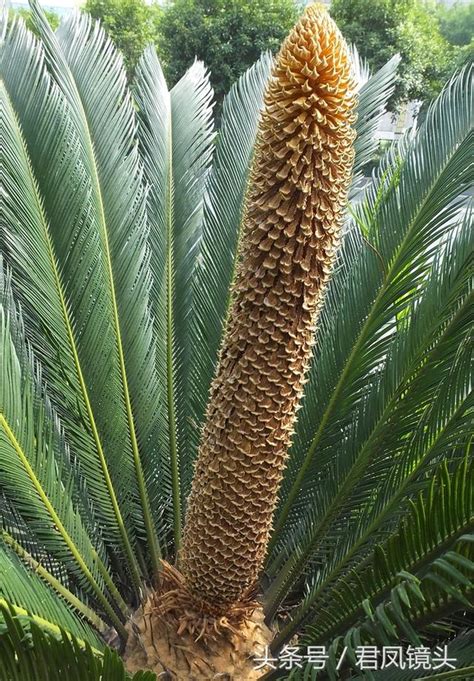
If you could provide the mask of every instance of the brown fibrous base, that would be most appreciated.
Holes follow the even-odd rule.
[[[214,679],[238,681],[254,681],[262,676],[266,670],[257,668],[272,637],[272,631],[265,625],[263,610],[257,601],[247,601],[220,608],[201,602],[187,590],[183,577],[174,567],[164,563],[159,588],[150,594],[128,623],[129,638],[124,656],[127,671],[134,672],[145,669],[157,673],[158,678],[182,681],[200,681],[206,679]]]

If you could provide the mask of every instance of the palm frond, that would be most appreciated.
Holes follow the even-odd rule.
[[[153,322],[149,307],[151,280],[147,242],[146,195],[135,136],[136,127],[133,107],[121,58],[98,24],[83,15],[74,15],[62,23],[57,35],[53,34],[37,2],[32,0],[32,11],[45,51],[47,65],[53,79],[69,104],[70,117],[81,146],[82,160],[90,185],[90,212],[100,244],[96,269],[101,279],[101,289],[93,294],[101,297],[101,307],[95,304],[94,310],[107,320],[108,333],[102,341],[107,349],[107,362],[90,383],[94,411],[107,451],[121,452],[120,470],[113,481],[119,497],[125,496],[133,514],[133,525],[147,542],[147,558],[156,570],[160,552],[154,518],[149,499],[147,479],[144,462],[152,469],[156,446],[154,435],[155,417],[158,407],[158,387],[154,358]],[[68,253],[58,253],[59,264],[64,270],[68,284],[78,287],[77,277],[69,277],[71,241]],[[70,290],[70,301],[80,300],[79,292]],[[112,398],[115,407],[113,420],[110,409]],[[103,135],[105,120],[109,134]]]
[[[154,281],[153,298],[157,339],[157,368],[161,386],[165,386],[163,404],[158,418],[163,462],[168,458],[169,495],[172,500],[172,521],[176,549],[180,544],[182,508],[190,482],[192,468],[188,447],[191,353],[189,332],[193,301],[192,278],[200,243],[204,187],[213,149],[212,104],[212,91],[203,65],[197,61],[169,93],[154,49],[148,48],[138,65],[135,84],[139,116],[139,138],[147,182],[150,188],[148,202],[150,225],[151,266]]]
[[[386,593],[392,586],[398,574],[407,572],[431,582],[438,569],[442,571],[451,549],[460,542],[458,549],[462,553],[468,545],[462,537],[472,531],[473,521],[472,514],[473,464],[465,459],[451,474],[445,462],[438,465],[437,473],[432,477],[430,488],[410,504],[410,511],[402,519],[397,531],[382,544],[375,547],[372,554],[342,578],[332,592],[331,599],[320,603],[320,612],[312,611],[311,618],[315,623],[311,628],[311,638],[322,636],[327,640],[333,635],[335,620],[349,624],[338,627],[338,631],[344,631],[363,614],[365,597],[375,604],[384,599]],[[469,582],[459,578],[465,587],[469,588]],[[460,603],[469,606],[460,595]],[[309,595],[307,603],[312,601]],[[365,595],[361,597],[362,590]]]
[[[151,267],[153,271],[152,296],[157,343],[156,354],[157,371],[162,393],[157,414],[158,466],[160,473],[160,484],[153,499],[154,504],[166,510],[170,499],[174,500],[177,533],[181,523],[178,467],[176,442],[171,450],[170,441],[176,432],[168,427],[168,420],[174,416],[173,400],[169,403],[169,396],[172,391],[172,376],[168,376],[168,356],[172,349],[168,340],[166,263],[167,253],[167,237],[170,222],[171,166],[170,142],[171,138],[171,108],[169,92],[154,48],[148,47],[136,68],[135,98],[138,106],[138,133],[145,174],[148,184],[149,239],[151,254]]]
[[[419,632],[428,624],[462,608],[471,608],[474,567],[472,547],[468,558],[468,548],[472,546],[473,534],[461,537],[455,547],[434,561],[421,580],[406,571],[401,572],[396,585],[391,589],[388,597],[376,606],[372,606],[369,598],[364,601],[366,616],[359,624],[349,629],[344,637],[339,636],[329,645],[329,659],[328,670],[330,678],[337,680],[338,676],[334,660],[340,657],[341,649],[345,647],[347,658],[346,667],[352,666],[356,670],[356,650],[358,646],[373,642],[383,645],[393,645],[407,640],[411,645],[418,646],[422,645],[422,636]],[[449,579],[439,576],[440,565],[449,571]]]
[[[260,111],[263,104],[263,97],[272,64],[271,56],[267,53],[238,80],[224,99],[221,123],[213,163],[206,186],[201,244],[193,282],[193,311],[191,333],[191,344],[200,350],[193,355],[191,384],[193,400],[191,415],[193,423],[191,448],[189,454],[193,460],[197,449],[211,382],[216,370],[219,349],[229,306],[229,291],[233,280],[237,248]]]
[[[113,581],[108,573],[104,551],[97,537],[92,540],[72,499],[71,489],[75,486],[74,469],[70,465],[61,426],[42,387],[41,370],[26,343],[21,317],[15,309],[7,279],[1,281],[0,300],[0,332],[1,343],[0,366],[3,379],[0,394],[0,447],[1,451],[0,482],[1,491],[27,523],[33,533],[50,554],[60,561],[75,580],[97,602],[124,637],[125,632],[120,619],[112,606],[104,579],[109,583]]]
[[[100,650],[103,646],[97,633],[74,613],[70,608],[71,600],[64,597],[67,590],[59,583],[57,588],[49,588],[48,583],[40,574],[27,568],[23,557],[25,553],[18,544],[5,541],[6,536],[3,532],[0,541],[0,598],[16,607],[25,609],[30,615],[35,615],[57,626],[59,625],[71,634],[89,642],[93,646]],[[101,619],[94,614],[94,629]],[[83,608],[85,604],[79,603],[79,607],[73,606],[79,613],[79,608]],[[0,633],[2,628],[2,620],[0,616]],[[61,591],[61,597],[56,597]]]
[[[1,129],[4,142],[4,193],[2,197],[2,239],[5,244],[4,254],[14,274],[16,292],[24,307],[28,335],[45,371],[50,391],[55,403],[61,405],[60,415],[68,432],[68,437],[95,506],[107,530],[107,541],[117,554],[123,553],[138,581],[138,576],[123,516],[127,511],[125,503],[120,509],[110,471],[118,471],[118,465],[106,457],[91,397],[96,381],[112,391],[107,396],[114,403],[112,388],[106,377],[109,347],[107,319],[99,313],[104,306],[102,280],[96,266],[100,253],[100,241],[90,217],[90,188],[80,160],[79,141],[71,127],[67,104],[45,70],[41,48],[19,21],[10,29],[3,52],[3,71]],[[57,258],[58,252],[67,258],[67,265]],[[119,472],[128,480],[125,467]],[[129,497],[124,489],[121,501]]]
[[[381,527],[396,515],[420,484],[442,440],[445,457],[454,444],[453,433],[457,431],[465,444],[466,424],[472,411],[472,398],[468,377],[471,293],[471,254],[469,231],[464,228],[454,234],[448,246],[435,261],[431,274],[420,298],[413,301],[410,312],[388,348],[385,367],[367,391],[358,416],[342,441],[339,459],[329,465],[313,483],[312,496],[306,498],[307,508],[300,511],[300,519],[292,528],[292,537],[269,568],[269,574],[276,576],[268,592],[270,613],[298,579],[309,560],[318,570],[318,597],[331,579],[370,542],[375,540]],[[377,414],[372,430],[364,431],[362,424],[369,422],[368,414]]]
[[[354,145],[355,155],[354,168],[353,172],[354,176],[353,184],[349,198],[353,198],[362,169],[373,157],[379,143],[377,135],[377,129],[386,110],[387,103],[394,90],[397,71],[400,61],[400,56],[396,55],[391,59],[373,75],[366,71],[366,67],[357,54],[357,59],[353,60],[360,85],[359,98],[357,109],[357,119],[355,127],[357,133]]]
[[[76,681],[156,681],[156,675],[151,672],[139,672],[133,675],[127,673],[123,663],[116,652],[106,647],[103,653],[92,646],[88,641],[72,635],[59,627],[48,627],[46,622],[6,603],[0,601],[0,610],[2,617],[0,621],[0,657],[3,663],[0,669],[0,681],[36,681],[40,678],[50,681],[60,681],[66,678]]]
[[[440,464],[427,492],[418,496],[395,532],[373,550],[364,563],[359,565],[338,582],[327,601],[321,602],[318,608],[311,613],[311,622],[301,640],[301,645],[326,645],[330,652],[327,670],[331,678],[338,678],[333,660],[339,659],[342,647],[347,648],[347,658],[355,667],[355,648],[372,643],[389,646],[406,640],[414,645],[421,645],[421,632],[434,622],[452,612],[470,606],[474,572],[473,535],[472,502],[474,465],[465,458],[451,475],[445,462]],[[271,647],[276,651],[287,638],[288,632],[280,632]]]
[[[352,68],[357,86],[359,89],[367,83],[371,75],[370,67],[366,59],[361,56],[355,44],[351,43],[349,47]]]
[[[56,565],[49,569],[43,564],[46,562],[44,556],[41,556],[41,562],[31,554],[6,530],[1,530],[0,540],[4,548],[4,553],[7,553],[7,547],[20,559],[22,564],[30,568],[30,572],[27,572],[29,582],[31,585],[31,570],[37,575],[62,599],[73,609],[77,611],[88,620],[91,625],[101,633],[105,633],[108,627],[106,623],[99,617],[94,610],[87,605],[64,585],[54,574],[54,569]],[[19,588],[15,578],[14,586],[9,589],[14,598],[18,598]],[[7,577],[11,580],[13,572],[9,569]],[[4,590],[7,579],[4,574]],[[24,603],[29,603],[29,600],[22,599]]]
[[[196,62],[170,92],[172,136],[172,228],[169,233],[167,270],[168,278],[169,311],[172,317],[168,332],[174,363],[172,370],[173,396],[175,407],[176,444],[179,460],[180,494],[181,507],[184,508],[192,476],[192,463],[188,450],[189,432],[190,372],[193,350],[189,343],[190,323],[193,308],[192,279],[201,237],[204,188],[212,157],[214,136],[212,114],[212,100],[213,94],[209,81],[209,76],[202,63]],[[180,544],[179,537],[175,539],[177,549]]]
[[[468,160],[472,136],[470,123],[472,104],[467,86],[471,74],[466,68],[447,87],[431,109],[423,126],[413,140],[407,139],[389,155],[364,203],[357,208],[359,222],[365,225],[364,244],[353,263],[337,308],[332,309],[332,323],[321,329],[298,427],[281,496],[283,504],[276,523],[276,542],[297,498],[303,499],[310,491],[316,476],[332,458],[335,445],[352,422],[357,409],[361,407],[369,386],[385,364],[388,348],[398,330],[399,320],[425,281],[436,250],[454,227],[456,216],[463,210],[457,197],[469,183],[470,171]],[[370,418],[363,423],[370,429]]]

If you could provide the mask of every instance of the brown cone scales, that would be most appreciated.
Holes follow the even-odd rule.
[[[244,600],[257,578],[264,559],[272,517],[295,422],[297,406],[301,396],[323,290],[334,262],[353,159],[354,90],[347,45],[322,5],[310,5],[281,48],[266,95],[249,190],[231,311],[216,377],[214,381],[189,502],[180,566],[189,590],[200,599],[222,606]]]

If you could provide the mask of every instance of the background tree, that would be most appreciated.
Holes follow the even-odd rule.
[[[443,36],[453,45],[464,46],[472,43],[474,34],[474,2],[464,3],[458,1],[450,7],[443,4],[439,5],[438,11],[440,22],[440,29]]]
[[[441,33],[438,19],[434,7],[419,0],[334,0],[331,6],[331,13],[347,40],[354,43],[363,57],[367,59],[371,68],[380,68],[394,53],[399,52],[402,58],[396,90],[391,102],[392,109],[401,102],[410,99],[430,99],[439,92],[453,57],[453,51],[447,39]]]
[[[469,60],[474,61],[474,1],[467,4],[457,2],[450,7],[440,4],[438,8],[438,15],[441,33],[452,46],[454,51],[453,68],[461,66]]]
[[[26,24],[27,28],[37,34],[32,15],[30,10],[25,8],[11,8],[10,11],[10,16],[12,17],[16,14],[22,17]],[[60,16],[53,11],[49,10],[44,10],[45,17],[46,17],[52,29],[55,30],[59,26],[60,20]]]
[[[218,111],[224,95],[239,76],[266,50],[275,51],[300,12],[299,3],[291,0],[169,0],[163,8],[155,4],[147,5],[144,0],[86,0],[85,10],[100,21],[123,55],[130,76],[133,71],[139,56],[148,43],[155,43],[169,85],[173,86],[197,57],[211,70],[211,83],[215,91]],[[391,102],[391,109],[407,99],[420,99],[427,102],[439,93],[442,84],[453,71],[473,56],[473,3],[466,5],[457,3],[449,8],[420,0],[333,0],[331,11],[347,40],[355,44],[372,69],[378,70],[397,51],[402,57],[396,90]]]
[[[157,31],[157,22],[161,12],[160,6],[156,4],[147,5],[144,0],[86,0],[84,10],[96,19],[100,19],[104,28],[123,55],[128,72],[132,72],[145,47],[151,42],[155,42]]]
[[[211,83],[214,88],[217,102],[221,102],[235,80],[258,59],[261,53],[268,50],[276,52],[282,40],[296,20],[300,10],[294,0],[176,0],[165,5],[159,24],[158,52],[164,64],[165,74],[170,86],[177,82],[197,56],[211,71]]]

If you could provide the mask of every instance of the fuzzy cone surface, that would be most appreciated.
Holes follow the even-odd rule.
[[[334,263],[353,162],[354,87],[347,44],[322,5],[312,5],[307,10],[284,43],[277,58],[266,94],[264,111],[261,118],[241,234],[236,275],[232,291],[231,307],[216,375],[212,389],[189,501],[180,566],[189,590],[201,600],[223,607],[247,599],[262,567],[283,470],[294,429],[297,406],[302,394],[323,292]]]

